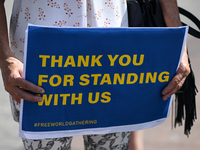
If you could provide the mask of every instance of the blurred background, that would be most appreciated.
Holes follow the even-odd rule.
[[[182,126],[172,130],[171,126],[171,115],[164,123],[159,126],[152,128],[144,130],[144,150],[200,150],[200,120],[197,119],[191,131],[189,138],[184,134],[184,127]],[[18,136],[18,123],[14,122],[12,118],[8,96],[4,89],[2,79],[0,75],[0,97],[1,101],[0,110],[0,150],[23,150],[23,146],[21,140]],[[199,67],[200,63],[200,40],[194,38],[189,35],[187,39],[189,50],[189,54],[191,61],[193,70],[195,74],[197,87],[198,87],[200,91],[200,71]],[[178,0],[178,5],[183,8],[184,8],[194,14],[200,19],[200,15],[199,11],[200,1],[198,0],[194,0],[190,1],[186,0]],[[72,146],[72,150],[83,150],[83,141],[81,136],[76,136],[73,140]],[[6,0],[5,4],[6,8],[7,17],[8,25],[10,17],[12,8],[13,0]],[[198,93],[197,98],[197,117],[200,117],[200,96]],[[191,26],[196,28],[194,24],[187,19],[181,16],[181,20]]]

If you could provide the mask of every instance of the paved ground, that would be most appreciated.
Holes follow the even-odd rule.
[[[200,150],[200,120],[196,121],[189,139],[183,133],[183,127],[178,127],[177,129],[171,130],[171,118],[168,118],[165,123],[159,126],[149,129],[145,130],[144,137],[144,144],[145,150]],[[8,99],[8,94],[4,90],[2,80],[0,77],[0,98],[1,102],[0,109],[0,150],[23,150],[23,147],[20,138],[18,138],[18,124],[13,121],[11,115],[10,109],[10,105]],[[200,45],[199,40],[193,38],[189,36],[187,41],[188,41],[189,48],[190,52],[189,52],[196,78],[197,85],[200,90],[200,77],[199,79],[200,73],[199,67],[200,61]],[[191,1],[182,0],[178,0],[180,6],[182,6],[196,15],[200,18],[199,8],[200,4],[200,0],[192,0],[193,4]],[[80,136],[76,136],[73,141],[72,150],[83,150],[82,137]],[[6,0],[6,4],[8,16],[11,10],[12,0]],[[200,103],[199,101],[200,97],[198,94],[197,99],[198,116],[200,116]],[[182,18],[185,22],[189,22],[186,18]]]

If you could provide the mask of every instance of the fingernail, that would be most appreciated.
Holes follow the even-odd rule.
[[[43,101],[44,100],[40,97],[36,100],[39,102]]]
[[[163,97],[164,102],[166,100],[168,99],[165,97]]]
[[[41,88],[40,93],[44,93],[45,91],[46,90],[42,89]]]

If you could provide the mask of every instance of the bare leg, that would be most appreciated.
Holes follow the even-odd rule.
[[[127,150],[143,150],[143,131],[141,130],[137,131],[135,131],[131,132],[130,137],[129,145],[129,149]]]

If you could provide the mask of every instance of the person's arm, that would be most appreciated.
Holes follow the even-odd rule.
[[[0,30],[0,66],[3,79],[5,88],[6,91],[10,93],[13,98],[18,102],[20,102],[20,98],[25,99],[33,102],[42,101],[42,98],[24,91],[27,90],[37,93],[43,93],[44,89],[31,83],[24,79],[23,78],[23,66],[22,62],[17,59],[11,51],[9,45],[8,37],[7,26],[5,11],[4,4],[5,0],[0,0],[0,23],[1,21]]]
[[[175,75],[168,85],[162,90],[163,100],[166,100],[178,90],[181,88],[186,78],[190,72],[190,69],[188,61],[187,49],[185,45],[185,48],[180,65]],[[177,27],[182,26],[180,19],[177,3],[177,0],[159,0],[162,10],[163,14],[167,27]]]

